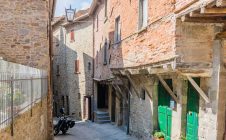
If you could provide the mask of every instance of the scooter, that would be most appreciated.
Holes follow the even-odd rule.
[[[58,135],[61,130],[62,132],[62,133],[64,136],[67,132],[69,128],[73,128],[75,124],[75,121],[74,121],[70,119],[69,120],[67,116],[65,116],[64,109],[65,108],[61,108],[60,111],[60,112],[62,115],[59,119],[59,120],[55,126],[54,124],[54,136]]]

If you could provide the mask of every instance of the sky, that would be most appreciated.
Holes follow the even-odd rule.
[[[55,16],[58,16],[65,15],[65,8],[69,8],[70,6],[71,5],[73,9],[76,8],[76,11],[83,9],[89,8],[90,4],[91,4],[92,0],[57,0],[57,2]]]

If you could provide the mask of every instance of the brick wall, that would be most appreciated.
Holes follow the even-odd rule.
[[[170,58],[174,57],[175,37],[174,33],[175,31],[175,22],[174,17],[172,13],[174,5],[170,1],[166,0],[156,1],[148,1],[148,27],[143,30],[138,30],[138,1],[133,0],[131,1],[122,1],[112,0],[110,4],[109,16],[110,20],[110,32],[114,32],[114,27],[115,23],[114,21],[117,16],[120,16],[121,22],[121,28],[122,40],[121,44],[116,46],[111,49],[112,60],[111,67],[117,68],[118,67],[128,67],[148,64],[170,59]]]
[[[18,1],[12,0],[5,0],[0,2],[0,38],[0,56],[9,61],[22,64],[33,67],[50,71],[49,42],[49,34],[47,25],[48,25],[50,19],[49,16],[49,11],[51,11],[49,4],[49,0],[45,1],[40,1],[22,0]],[[21,121],[26,121],[26,123],[16,126],[19,133],[20,132],[28,132],[23,134],[20,133],[21,137],[17,134],[15,135],[14,139],[26,138],[26,135],[28,135],[30,139],[37,139],[43,133],[43,139],[47,139],[47,134],[42,132],[49,130],[48,134],[48,138],[51,139],[51,132],[52,128],[51,113],[51,90],[49,90],[48,103],[43,104],[43,107],[48,110],[48,114],[45,109],[42,111],[38,110],[33,112],[38,116],[26,120],[26,113],[24,117],[22,116],[18,119],[18,123]],[[44,126],[45,124],[44,130],[40,130],[40,127],[33,127],[41,124],[40,119],[42,115]]]

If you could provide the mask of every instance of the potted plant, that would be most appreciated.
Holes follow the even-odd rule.
[[[157,130],[154,134],[154,140],[165,140],[165,134],[162,132],[157,132]]]

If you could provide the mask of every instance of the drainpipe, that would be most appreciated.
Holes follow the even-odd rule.
[[[131,98],[131,96],[130,93],[128,93],[129,95],[128,95],[128,118],[127,118],[127,135],[129,135],[130,131],[129,131],[129,128],[130,128],[130,98]],[[130,84],[129,84],[129,90],[130,90]],[[130,91],[129,92],[130,92]]]
[[[92,107],[92,122],[94,122],[94,107],[95,103],[94,102],[95,96],[94,92],[96,91],[94,89],[95,85],[94,80],[95,66],[95,40],[94,36],[95,38],[94,27],[95,27],[94,24],[94,15],[93,17],[93,72],[92,76],[93,80],[93,84],[92,89],[93,87],[93,92]]]

